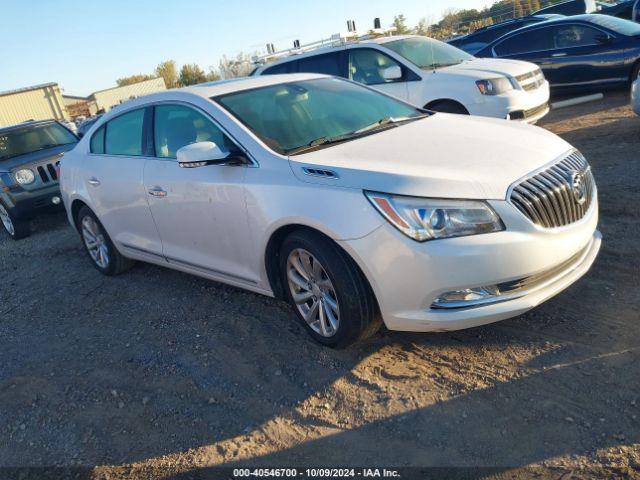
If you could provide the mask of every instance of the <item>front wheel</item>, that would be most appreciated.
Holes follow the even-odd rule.
[[[31,232],[30,229],[30,224],[28,220],[19,220],[12,216],[2,203],[0,203],[0,220],[6,232],[9,234],[12,239],[17,240],[25,238],[29,236]]]
[[[469,111],[461,104],[457,102],[453,101],[440,101],[432,104],[424,108],[437,112],[448,113],[465,115],[469,115]]]
[[[113,276],[128,270],[135,262],[126,258],[121,255],[116,248],[102,225],[93,212],[87,207],[82,207],[78,213],[77,222],[85,249],[93,264],[100,272],[108,276]]]
[[[289,235],[283,243],[280,254],[280,266],[282,279],[288,299],[299,319],[313,338],[320,343],[332,347],[344,347],[373,335],[382,323],[377,310],[373,292],[353,260],[330,240],[318,234],[307,231],[298,231]]]

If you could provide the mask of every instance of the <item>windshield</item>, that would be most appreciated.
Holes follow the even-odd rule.
[[[599,26],[610,29],[614,32],[629,36],[633,36],[640,35],[640,24],[633,21],[607,15],[592,15],[588,17],[591,22]]]
[[[319,79],[285,83],[222,95],[214,99],[250,129],[270,147],[279,152],[286,154],[307,146],[334,143],[337,138],[344,141],[361,136],[365,130],[368,134],[375,132],[376,128],[388,128],[395,120],[406,121],[423,117],[424,113],[409,105],[354,83],[334,78]]]
[[[77,138],[68,130],[57,123],[48,124],[35,126],[31,125],[0,133],[0,160],[6,159],[44,149],[78,142]]]
[[[403,39],[389,42],[382,44],[387,48],[402,56],[422,69],[426,69],[437,68],[459,64],[464,61],[473,60],[475,57],[451,45],[432,39],[425,37],[411,37]]]

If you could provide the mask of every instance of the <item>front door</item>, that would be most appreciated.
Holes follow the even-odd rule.
[[[211,165],[194,168],[181,168],[175,157],[178,149],[194,142],[211,141],[227,152],[237,148],[205,114],[193,107],[181,104],[163,104],[154,107],[154,132],[155,158],[147,161],[144,172],[144,183],[150,208],[162,241],[164,255],[168,262],[230,281],[245,283],[256,283],[258,279],[248,266],[252,264],[253,254],[248,224],[244,191],[244,182],[247,166]]]
[[[408,86],[406,78],[401,78],[393,80],[385,80],[384,71],[391,67],[399,67],[403,73],[407,70],[395,60],[381,51],[371,48],[355,48],[348,50],[349,56],[348,73],[351,80],[364,84],[405,101],[408,100]]]

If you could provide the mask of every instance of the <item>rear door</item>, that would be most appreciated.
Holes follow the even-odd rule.
[[[109,121],[92,135],[90,142],[90,153],[85,159],[82,172],[87,191],[91,201],[93,209],[114,242],[121,247],[156,256],[162,256],[162,247],[158,233],[150,213],[143,183],[143,173],[147,152],[146,138],[143,134],[146,125],[151,119],[146,108],[139,108],[122,114]]]

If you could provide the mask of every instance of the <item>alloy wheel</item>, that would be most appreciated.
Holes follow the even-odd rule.
[[[85,245],[92,259],[100,268],[105,269],[109,266],[109,252],[106,240],[95,220],[89,216],[85,216],[82,220],[82,234]]]
[[[0,203],[0,219],[3,225],[6,230],[11,236],[15,236],[15,228],[11,218],[8,213],[4,206]]]
[[[324,337],[331,337],[336,334],[340,324],[340,316],[337,296],[333,285],[322,264],[309,252],[300,248],[291,251],[288,257],[286,268],[288,283],[291,295],[299,312],[312,330]]]

